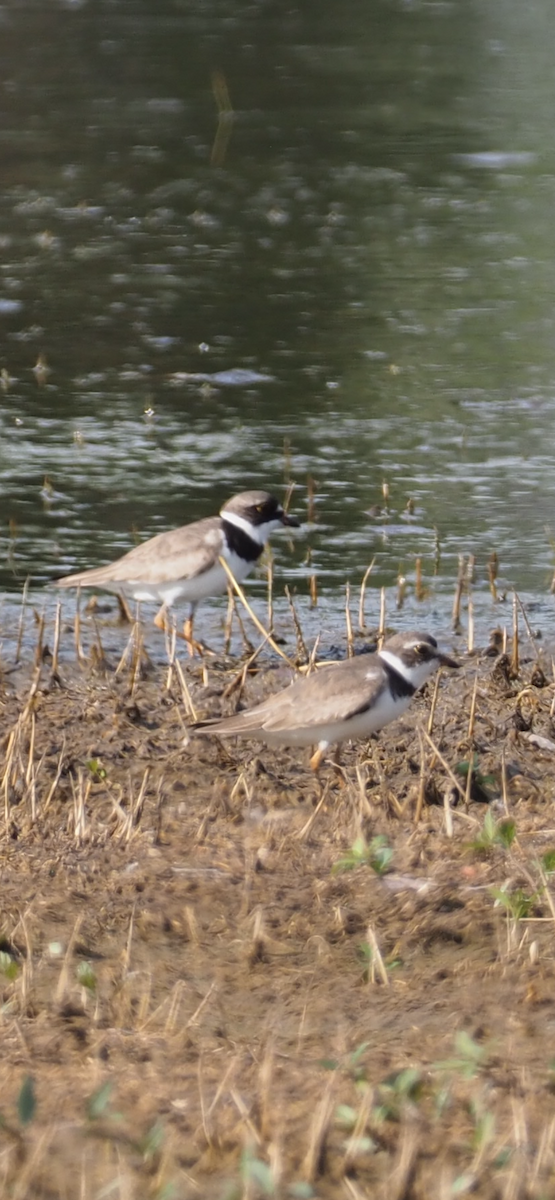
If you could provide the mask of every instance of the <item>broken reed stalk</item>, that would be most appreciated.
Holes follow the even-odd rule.
[[[522,615],[526,628],[527,633],[535,655],[537,663],[541,666],[541,655],[539,650],[531,628],[525,608],[519,596],[516,592],[514,594]]]
[[[472,587],[475,575],[475,556],[469,554],[466,571],[466,589],[468,600],[468,629],[467,636],[468,654],[474,653],[474,609],[472,591]]]
[[[115,671],[115,677],[117,677],[123,670],[132,652],[135,643],[134,634],[135,626],[133,625],[131,632],[118,664]]]
[[[345,586],[346,587],[345,608],[345,612],[347,639],[347,657],[352,658],[354,654],[354,649],[353,630],[350,609],[350,585],[348,581]]]
[[[519,672],[519,637],[518,614],[518,605],[516,592],[513,595],[513,609],[512,613],[513,619],[513,640],[511,660],[510,665],[511,672],[515,677]]]
[[[190,715],[193,722],[196,722],[198,718],[194,704],[191,697],[181,664],[177,656],[174,661],[175,668],[178,676],[181,688],[184,707]]]
[[[441,668],[436,674],[432,699],[427,725],[428,734],[432,735],[433,726],[439,691],[439,687],[441,674]]]
[[[311,608],[316,608],[318,604],[318,593],[317,576],[314,574],[309,577],[310,603]]]
[[[18,633],[15,654],[15,665],[19,662],[23,636],[24,626],[24,620],[27,604],[29,585],[29,578],[27,578],[23,588],[21,602],[21,607],[18,625]]]
[[[291,443],[289,438],[285,435],[283,442],[283,474],[286,485],[290,486],[291,470]]]
[[[425,728],[420,727],[423,735],[429,744],[434,753],[448,775],[463,801],[466,799],[465,792],[459,781],[456,777]]]
[[[131,668],[130,691],[130,697],[134,696],[136,685],[140,677],[140,673],[143,650],[143,638],[141,625],[139,619],[137,605],[137,618],[133,627],[134,638],[133,645],[133,654]]]
[[[215,138],[212,146],[210,160],[211,166],[220,167],[224,164],[231,135],[234,117],[234,113],[231,103],[225,77],[221,70],[212,70],[212,88],[218,111],[218,120]]]
[[[301,1173],[303,1180],[312,1183],[320,1172],[320,1167],[323,1160],[326,1141],[333,1118],[335,1102],[334,1093],[336,1085],[334,1072],[332,1072],[322,1098],[317,1106],[312,1119],[309,1136],[309,1142],[306,1154],[301,1166]]]
[[[498,602],[497,582],[499,563],[498,556],[496,551],[491,552],[487,567],[488,573],[488,579],[491,596],[494,603]]]
[[[452,613],[452,623],[454,632],[459,632],[461,628],[460,613],[462,597],[464,591],[465,581],[465,559],[464,555],[459,555],[458,562],[458,571]]]
[[[307,477],[307,522],[311,524],[316,523],[315,496],[315,492],[319,485],[310,474]]]
[[[42,663],[43,657],[44,634],[45,624],[45,617],[43,611],[38,620],[38,637],[37,646],[35,652],[35,662],[34,664],[36,668],[40,668]]]
[[[229,656],[231,641],[233,616],[236,609],[236,604],[234,592],[229,584],[227,590],[228,598],[228,602],[224,630],[224,654]]]
[[[444,819],[446,836],[452,840],[454,831],[453,827],[453,823],[449,792],[446,789],[444,796]]]
[[[283,502],[283,507],[285,512],[287,513],[290,507],[291,501],[296,485],[294,481],[289,480],[287,484],[286,493]]]
[[[328,779],[323,788],[322,793],[315,808],[308,818],[304,825],[294,835],[296,840],[303,841],[306,839],[314,824],[327,798],[330,784]]]
[[[359,624],[359,630],[363,632],[366,628],[364,609],[367,583],[375,564],[375,555],[365,572],[361,583],[359,605],[359,612],[358,616]]]
[[[378,975],[385,987],[390,987],[390,982],[385,964],[379,946],[376,934],[373,927],[370,923],[367,928],[367,938],[371,953],[371,957],[370,968],[368,974],[368,981],[375,984]]]
[[[424,743],[422,737],[422,733],[419,726],[417,730],[418,734],[420,747],[420,763],[419,784],[414,816],[414,823],[419,824],[424,806],[425,794],[426,766],[426,759]]]
[[[268,615],[267,619],[269,632],[273,634],[274,622],[273,586],[274,578],[274,559],[270,552],[267,563],[267,587]]]
[[[385,587],[382,587],[380,593],[380,612],[379,625],[377,637],[378,646],[378,650],[380,650],[385,636],[386,624],[386,591]]]
[[[79,665],[83,665],[85,661],[85,656],[82,648],[81,639],[81,615],[80,610],[81,590],[81,586],[78,584],[76,595],[76,603],[74,629],[74,639],[76,658]]]
[[[42,806],[42,814],[45,814],[49,807],[56,790],[63,771],[64,765],[65,752],[66,744],[64,735],[62,742],[62,746],[54,779],[50,787]]]
[[[467,736],[469,743],[470,743],[474,736],[474,732],[476,708],[478,683],[478,674],[476,673],[471,701],[468,730]]]
[[[433,527],[434,535],[434,575],[438,576],[441,563],[441,546],[439,530],[436,526]]]
[[[59,652],[61,633],[61,603],[59,600],[56,605],[55,623],[54,630],[54,637],[51,672],[52,676],[57,678],[58,674],[58,666]]]
[[[261,634],[266,637],[273,650],[294,670],[295,666],[287,654],[279,647],[270,633],[264,627],[250,605],[243,590],[235,578],[228,564],[224,558],[220,556],[219,561],[225,572],[229,580],[234,591],[239,598],[242,604]]]
[[[289,604],[295,630],[297,645],[297,661],[302,661],[307,662],[309,657],[301,626],[290,591],[288,586],[286,585],[284,590]]]
[[[164,627],[165,647],[168,660],[168,670],[166,680],[165,690],[169,692],[172,686],[176,653],[177,633],[175,618],[172,620],[171,629],[165,620]]]
[[[222,694],[222,698],[227,699],[239,687],[241,693],[245,684],[247,674],[268,641],[268,637],[265,637],[246,662],[241,667],[226,686]]]
[[[469,593],[468,602],[468,619],[467,642],[467,651],[469,655],[474,654],[474,606],[472,593]]]
[[[407,586],[407,582],[406,577],[399,573],[397,580],[397,593],[396,606],[397,610],[400,610],[404,604]]]
[[[420,557],[417,557],[415,564],[415,597],[417,601],[422,601],[426,594],[426,590],[423,584],[422,575],[422,561]]]

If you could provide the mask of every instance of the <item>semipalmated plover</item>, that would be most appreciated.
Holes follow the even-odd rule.
[[[193,728],[200,734],[214,733],[220,736],[245,736],[263,740],[270,745],[318,745],[310,763],[316,771],[328,746],[348,739],[364,738],[381,729],[406,711],[414,694],[441,665],[457,668],[458,663],[438,649],[436,640],[426,632],[398,633],[386,641],[379,652],[362,655],[319,668],[309,675],[295,678],[291,684],[251,709],[226,718],[197,723]]]
[[[224,504],[218,516],[205,518],[173,530],[159,534],[135,547],[116,561],[105,566],[66,576],[54,582],[59,587],[97,587],[129,599],[161,602],[161,607],[155,618],[155,625],[163,630],[166,626],[166,610],[182,599],[190,603],[190,612],[184,628],[184,636],[191,647],[194,613],[199,601],[225,592],[229,582],[227,573],[219,560],[223,557],[238,583],[247,576],[258,560],[271,533],[281,526],[299,527],[299,521],[286,513],[278,500],[266,491],[252,490],[235,495]]]

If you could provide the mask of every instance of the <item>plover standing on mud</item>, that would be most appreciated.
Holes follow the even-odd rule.
[[[196,607],[201,600],[224,593],[230,580],[219,559],[224,558],[236,580],[240,582],[249,574],[260,557],[270,535],[281,526],[299,527],[299,521],[286,513],[277,499],[266,491],[252,490],[235,495],[224,504],[218,516],[206,518],[158,535],[135,547],[122,557],[108,565],[63,577],[55,581],[57,587],[96,587],[136,601],[157,601],[161,607],[155,618],[156,627],[166,628],[166,610],[183,599],[190,604],[190,612],[184,627],[184,638],[193,647],[193,620]]]
[[[387,640],[378,653],[362,655],[316,669],[311,675],[298,677],[288,686],[254,707],[226,718],[198,722],[192,727],[197,734],[215,734],[220,737],[241,736],[264,740],[268,745],[318,746],[310,762],[316,771],[328,746],[350,739],[365,738],[381,729],[406,711],[414,694],[440,666],[459,667],[456,661],[439,650],[435,639],[425,632],[398,633]]]

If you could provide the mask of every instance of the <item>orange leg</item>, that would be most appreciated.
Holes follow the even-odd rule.
[[[309,760],[311,768],[315,773],[318,778],[318,773],[328,748],[326,744],[323,748],[319,746]],[[338,745],[335,750],[332,760],[332,767],[339,781],[340,786],[344,786],[345,782],[341,767],[340,756],[340,746]]]
[[[157,628],[163,632],[166,632],[168,629],[166,618],[167,604],[163,604],[159,610],[154,618],[154,624]]]

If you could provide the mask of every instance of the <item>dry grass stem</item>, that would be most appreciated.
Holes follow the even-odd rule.
[[[458,571],[452,613],[452,624],[454,632],[459,632],[461,628],[460,614],[462,598],[465,586],[466,576],[466,565],[464,555],[459,555],[458,564]]]
[[[476,672],[472,694],[470,707],[468,729],[467,738],[470,745],[474,737],[475,724],[476,718],[476,710],[478,686],[478,673]]]
[[[375,563],[375,557],[374,557],[365,571],[361,584],[360,590],[359,607],[358,619],[360,631],[364,632],[366,628],[365,613],[365,603],[367,584],[373,570]]]
[[[325,1147],[333,1113],[335,1081],[332,1075],[327,1084],[321,1100],[317,1107],[310,1127],[308,1148],[301,1169],[302,1178],[312,1183],[324,1168]]]
[[[309,579],[310,604],[311,608],[316,608],[318,604],[318,587],[317,576],[314,574],[312,574]]]
[[[513,612],[512,649],[510,669],[512,674],[515,678],[519,673],[519,637],[518,614],[518,600],[515,592],[513,598]]]
[[[376,934],[373,927],[370,923],[367,928],[367,938],[371,953],[370,968],[368,974],[369,982],[375,983],[378,977],[384,986],[389,987],[390,982],[387,970],[379,946]]]
[[[441,669],[436,674],[434,682],[434,688],[427,725],[428,735],[432,734],[439,693],[440,679],[442,674]]]
[[[380,591],[380,611],[378,632],[377,637],[378,648],[380,650],[385,636],[386,628],[386,590],[383,586]]]
[[[351,658],[354,654],[354,643],[352,621],[350,609],[350,586],[347,581],[346,586],[345,611],[347,642],[347,657]]]
[[[251,607],[242,589],[234,577],[225,559],[220,556],[219,561],[227,575],[233,588],[251,619],[262,635],[266,638],[274,651],[294,670],[294,665],[287,655],[277,644],[270,633],[264,627],[254,611]]]
[[[18,624],[18,628],[14,660],[16,665],[20,660],[21,649],[24,629],[25,613],[26,613],[29,585],[30,581],[27,577],[22,591],[21,604]]]
[[[295,631],[297,646],[297,661],[307,663],[309,657],[301,626],[291,594],[287,584],[284,590],[287,598],[292,618]]]

